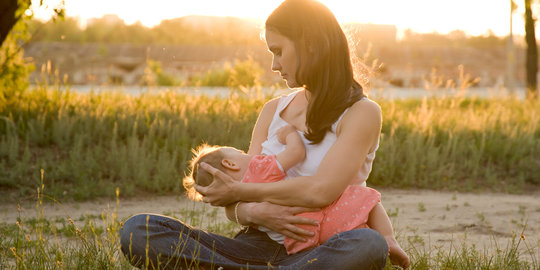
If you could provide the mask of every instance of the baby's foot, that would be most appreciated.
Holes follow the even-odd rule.
[[[408,256],[405,252],[400,246],[396,240],[393,236],[387,236],[389,237],[385,237],[385,239],[389,248],[389,257],[393,265],[397,265],[403,267],[401,268],[406,269],[408,268],[410,264],[410,260]]]

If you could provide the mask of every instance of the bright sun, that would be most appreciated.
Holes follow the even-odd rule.
[[[340,22],[351,22],[385,24],[391,24],[402,30],[410,28],[418,32],[434,32],[447,33],[456,29],[461,29],[470,34],[477,35],[486,33],[488,29],[501,36],[507,35],[509,28],[509,0],[456,0],[452,1],[442,0],[385,0],[381,1],[367,0],[320,0],[332,10]],[[200,0],[196,1],[188,0],[156,0],[152,1],[132,0],[96,0],[90,1],[82,0],[44,0],[46,8],[34,10],[38,18],[50,18],[51,8],[65,1],[66,12],[68,16],[79,17],[83,22],[89,18],[101,17],[105,14],[116,14],[128,24],[139,21],[143,24],[150,27],[159,24],[161,20],[191,15],[232,16],[264,20],[271,11],[280,4],[282,0],[267,0],[263,1],[243,0]],[[515,33],[523,33],[522,12],[519,8],[513,16]],[[39,5],[39,0],[32,0]]]

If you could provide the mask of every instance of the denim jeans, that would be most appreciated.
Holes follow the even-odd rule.
[[[252,228],[242,230],[234,238],[230,238],[196,229],[177,220],[166,216],[151,214],[138,214],[126,220],[120,233],[121,249],[123,253],[134,266],[165,269],[341,269],[381,269],[385,266],[388,253],[388,248],[383,237],[375,231],[370,229],[357,229],[337,234],[322,245],[313,249],[290,255],[287,254],[284,246],[270,239],[267,234]]]

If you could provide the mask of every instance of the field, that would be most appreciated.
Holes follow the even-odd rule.
[[[248,95],[233,93],[227,98],[193,96],[171,92],[149,93],[138,96],[108,93],[81,94],[42,88],[15,95],[0,106],[0,198],[3,219],[0,227],[3,237],[0,243],[0,268],[32,269],[50,268],[131,269],[118,250],[118,229],[123,219],[137,212],[155,212],[176,216],[194,225],[231,236],[237,227],[224,219],[220,210],[185,201],[180,182],[191,154],[190,149],[203,142],[247,149],[251,130],[261,106],[271,97],[255,92]],[[455,97],[398,100],[376,100],[383,108],[383,127],[380,148],[369,183],[382,191],[385,206],[395,225],[399,241],[411,254],[414,269],[540,269],[539,212],[537,200],[540,184],[540,101],[526,101],[510,97],[483,99]],[[149,203],[137,208],[131,207],[142,198]]]
[[[46,177],[47,195],[60,200],[66,199],[85,200],[103,196],[114,197],[116,187],[127,197],[145,193],[160,194],[179,193],[182,189],[179,182],[191,157],[190,150],[203,142],[247,149],[252,128],[262,106],[268,98],[254,92],[249,96],[233,93],[227,98],[195,96],[170,92],[151,93],[134,96],[116,93],[102,93],[80,94],[42,88],[13,97],[0,106],[0,184],[2,192],[12,194],[1,198],[10,200],[33,195],[40,182],[40,171],[44,170]],[[540,165],[540,101],[519,100],[510,97],[485,99],[457,97],[398,100],[376,100],[383,108],[383,122],[381,144],[370,181],[373,186],[412,189],[420,188],[467,191],[483,190],[519,193],[540,187],[539,169]]]
[[[481,194],[429,191],[410,191],[382,189],[383,201],[396,230],[398,240],[412,258],[412,269],[540,269],[540,240],[539,236],[540,209],[537,202],[537,195]],[[122,221],[134,213],[152,212],[176,217],[192,225],[225,235],[232,236],[240,228],[234,223],[226,220],[222,210],[202,203],[189,201],[183,195],[147,196],[142,204],[140,198],[120,200],[102,199],[83,202],[51,203],[27,202],[19,205],[12,203],[2,203],[0,230],[6,237],[0,240],[0,268],[29,269],[132,269],[127,261],[119,252],[118,231]],[[386,269],[396,269],[388,264]]]

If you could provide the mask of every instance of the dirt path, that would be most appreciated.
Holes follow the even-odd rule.
[[[460,248],[462,243],[473,244],[480,249],[505,248],[512,238],[518,240],[523,231],[526,246],[536,248],[538,254],[540,246],[540,193],[527,195],[487,194],[479,194],[427,191],[381,190],[383,203],[393,222],[399,241],[406,247],[407,243],[424,244],[428,248],[439,247],[447,248],[451,247]],[[200,203],[192,202],[181,196],[165,196],[140,199],[121,200],[117,212],[119,218],[124,219],[135,213],[149,212],[175,216],[187,220],[191,219],[204,224],[213,224],[226,221],[222,210]],[[44,204],[44,215],[50,218],[70,216],[74,219],[87,215],[99,216],[108,208],[110,213],[117,206],[115,201],[100,200],[91,202],[62,204]],[[15,223],[18,214],[16,204],[1,204],[0,209],[0,222]],[[28,218],[36,217],[35,203],[28,203],[21,207],[21,216]]]

